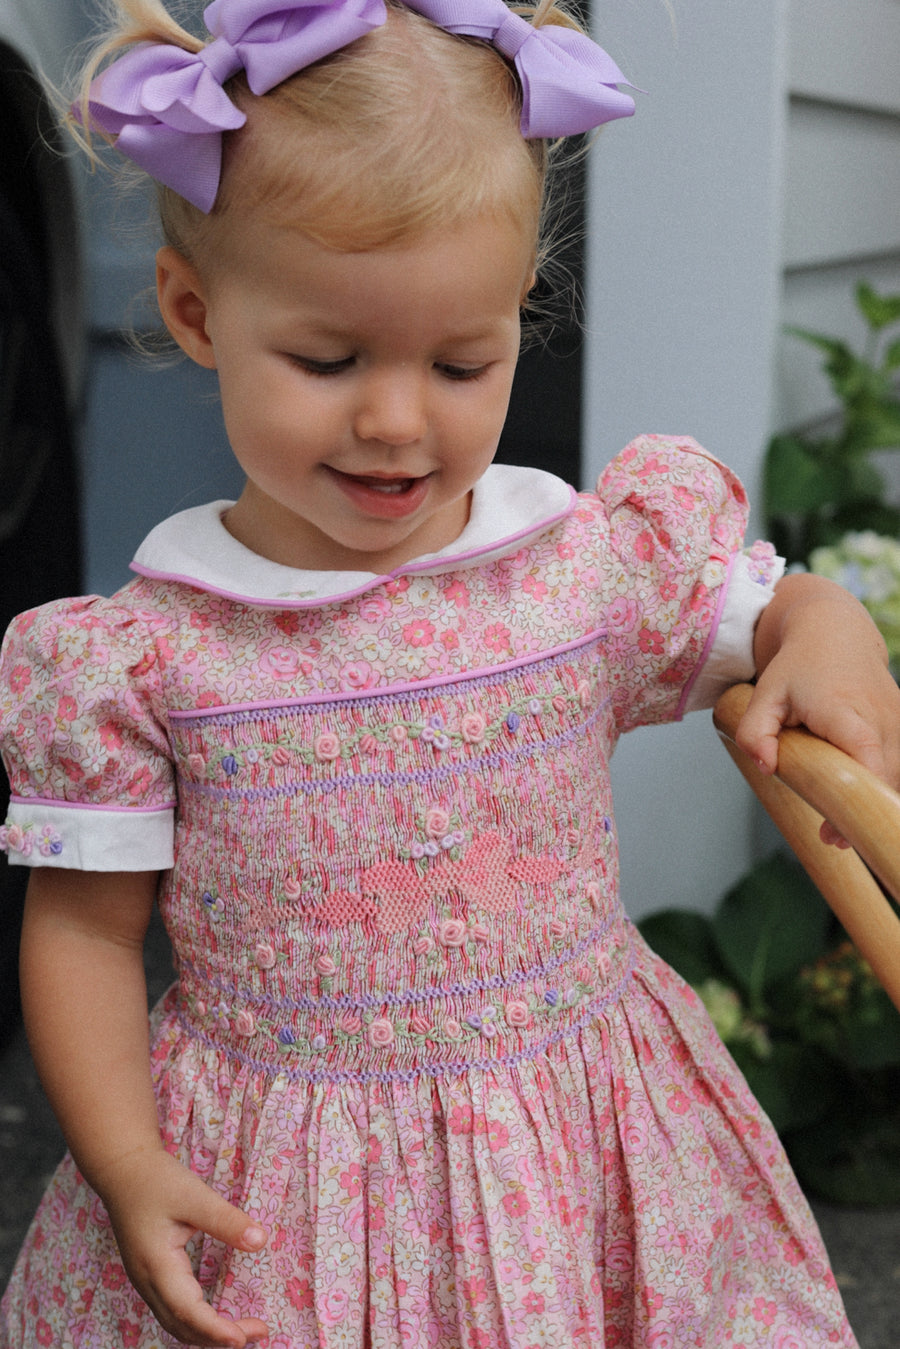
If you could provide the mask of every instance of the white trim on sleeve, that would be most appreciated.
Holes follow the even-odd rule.
[[[683,712],[688,712],[712,707],[725,689],[736,683],[752,680],[756,672],[753,651],[754,634],[758,619],[772,598],[775,584],[784,573],[784,559],[775,558],[770,581],[761,582],[754,573],[753,561],[746,551],[735,556],[720,620],[709,654],[685,701]]]
[[[170,868],[174,861],[174,806],[155,809],[109,809],[39,801],[14,796],[10,803],[6,823],[0,834],[11,865],[44,866],[103,872],[122,871],[155,871]]]

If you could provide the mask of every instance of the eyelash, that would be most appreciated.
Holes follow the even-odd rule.
[[[349,357],[334,361],[322,361],[300,356],[291,356],[292,361],[308,374],[317,377],[332,377],[340,374],[352,367],[355,357]],[[462,367],[440,362],[434,367],[449,380],[453,382],[473,382],[483,377],[489,369],[487,365],[475,367]]]

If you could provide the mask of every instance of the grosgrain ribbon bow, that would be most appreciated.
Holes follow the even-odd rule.
[[[116,137],[116,148],[157,180],[172,188],[207,214],[213,207],[221,175],[222,132],[242,126],[247,119],[223,90],[224,82],[243,69],[253,94],[263,94],[306,66],[339,49],[384,23],[387,13],[382,0],[214,0],[204,12],[204,20],[214,41],[195,54],[168,43],[141,43],[113,62],[92,84],[88,107],[93,125]]]
[[[610,56],[588,36],[574,29],[548,24],[537,28],[509,9],[504,0],[404,0],[408,5],[448,32],[486,39],[515,65],[522,89],[521,132],[527,138],[554,138],[586,132],[612,120],[632,115],[635,110],[634,100],[615,86],[622,84],[631,86]]]
[[[246,118],[224,91],[224,83],[242,69],[253,94],[264,94],[291,75],[343,47],[386,22],[385,0],[213,0],[203,15],[213,41],[195,54],[168,43],[141,43],[116,59],[91,85],[88,109],[92,124],[116,138],[116,148],[161,183],[166,184],[207,214],[213,208],[221,176],[222,132],[243,126]],[[508,8],[504,0],[407,0],[410,6],[447,31],[483,38],[514,63],[523,89],[522,134],[534,138],[554,138],[585,131],[634,112],[634,101],[615,86],[629,83],[605,51],[579,31],[553,25],[536,28]]]

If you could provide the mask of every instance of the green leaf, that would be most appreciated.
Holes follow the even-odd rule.
[[[779,1134],[805,1127],[826,1116],[835,1099],[839,1084],[833,1069],[823,1055],[795,1042],[780,1041],[773,1044],[770,1057],[761,1060],[740,1044],[729,1046],[753,1093]]]
[[[872,330],[878,331],[900,320],[900,295],[879,296],[867,282],[859,282],[856,291],[857,306]]]
[[[829,921],[829,908],[799,865],[779,851],[755,867],[725,895],[713,919],[712,926],[718,951],[728,970],[746,991],[751,1015],[760,1015],[768,987],[799,968],[816,960],[824,950]]]
[[[900,367],[900,337],[891,342],[886,349],[882,364],[882,370],[885,372],[890,372]]]
[[[769,445],[765,464],[764,507],[767,518],[795,514],[806,514],[840,498],[843,476],[839,468],[828,462],[826,456],[827,446],[819,450],[792,433],[774,436]]]
[[[689,983],[695,986],[709,978],[720,977],[723,972],[722,963],[718,956],[710,919],[702,914],[687,910],[669,909],[648,916],[637,923],[638,929],[655,952],[670,965]]]

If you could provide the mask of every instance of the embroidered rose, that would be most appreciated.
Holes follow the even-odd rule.
[[[402,743],[406,740],[408,735],[407,729],[404,725],[396,724],[391,729],[390,734],[392,739],[397,743]]]
[[[286,765],[290,760],[290,752],[283,746],[277,746],[273,752],[271,758],[273,764],[280,766]]]
[[[276,679],[289,679],[295,677],[300,668],[300,660],[297,651],[292,647],[273,647],[260,657],[260,667]]]
[[[409,1026],[411,1033],[418,1035],[426,1035],[430,1029],[430,1025],[426,1018],[419,1013],[415,1013],[410,1019]]]
[[[385,1018],[377,1018],[369,1025],[368,1034],[370,1043],[376,1047],[388,1047],[394,1042],[394,1028],[391,1022]]]
[[[321,761],[330,761],[335,760],[340,756],[341,746],[338,736],[334,732],[324,731],[316,738],[314,746],[315,755]]]
[[[349,1013],[342,1018],[340,1025],[343,1032],[349,1035],[356,1035],[362,1030],[362,1022],[357,1014]]]
[[[326,953],[319,956],[315,963],[315,968],[320,975],[327,977],[334,975],[336,971],[337,967],[331,956]]]
[[[448,833],[450,822],[450,817],[447,811],[439,807],[433,807],[427,811],[425,818],[425,831],[429,838],[440,839]]]
[[[467,938],[467,924],[461,919],[451,918],[443,921],[440,927],[438,936],[442,945],[452,948],[462,946]]]
[[[415,955],[420,956],[427,954],[433,949],[434,943],[431,937],[427,936],[421,936],[413,943],[413,951]]]
[[[461,1027],[458,1021],[449,1017],[444,1020],[443,1027],[444,1034],[451,1039],[458,1039],[462,1033]]]
[[[254,957],[255,962],[258,968],[265,970],[272,969],[276,963],[276,955],[274,950],[271,945],[264,943],[258,943],[255,948]]]
[[[284,884],[284,892],[287,899],[294,901],[298,900],[302,894],[302,886],[299,880],[292,878],[287,878]]]
[[[234,1027],[237,1034],[247,1037],[252,1036],[256,1030],[256,1021],[252,1012],[247,1009],[242,1009],[235,1018]]]
[[[520,999],[512,999],[505,1005],[505,1014],[507,1022],[513,1026],[521,1027],[527,1025],[530,1019],[530,1011],[527,1003]]]
[[[461,724],[461,732],[464,740],[469,743],[478,743],[484,738],[486,727],[485,717],[478,712],[472,712],[465,715]]]

